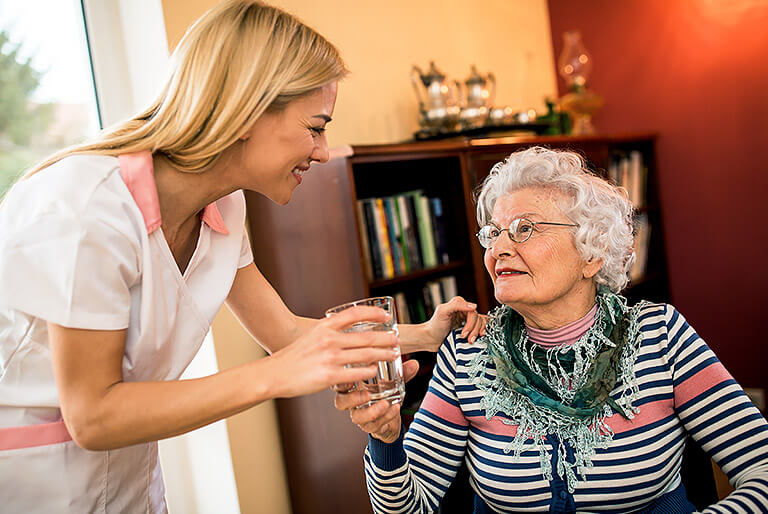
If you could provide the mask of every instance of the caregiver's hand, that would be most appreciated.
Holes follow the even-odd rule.
[[[399,354],[397,337],[390,332],[368,332],[346,333],[342,332],[346,327],[360,321],[383,322],[389,317],[384,310],[375,307],[357,306],[343,311],[331,317],[319,321],[315,326],[292,343],[268,357],[270,364],[264,371],[271,375],[275,385],[274,397],[292,397],[314,393],[337,384],[354,383],[374,377],[377,370],[375,362],[394,360]],[[358,367],[345,367],[349,364],[362,365]]]
[[[463,326],[461,337],[473,342],[480,336],[484,335],[487,317],[478,313],[476,304],[467,301],[457,295],[447,302],[440,305],[436,308],[432,317],[425,325],[425,331],[426,341],[430,341],[430,351],[437,351],[445,338],[450,331]]]
[[[334,400],[336,408],[340,410],[349,410],[350,418],[360,429],[385,443],[392,443],[398,439],[402,426],[400,412],[400,404],[390,405],[387,400],[381,400],[366,408],[357,408],[371,400],[370,392],[363,390],[356,390],[348,393],[337,393]],[[418,370],[418,362],[414,359],[403,363],[404,378],[406,382],[415,376]]]

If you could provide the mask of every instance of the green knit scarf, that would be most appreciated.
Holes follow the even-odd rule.
[[[595,448],[605,448],[613,440],[613,431],[603,421],[615,412],[630,420],[639,410],[633,406],[639,394],[634,368],[640,341],[637,318],[644,301],[629,309],[624,298],[601,286],[596,297],[598,308],[594,324],[575,344],[545,349],[529,341],[523,318],[509,307],[500,306],[491,313],[485,336],[477,341],[486,345],[470,362],[469,377],[484,394],[480,404],[489,420],[500,412],[505,415],[504,423],[518,426],[517,434],[504,448],[505,454],[514,451],[515,460],[525,449],[538,449],[542,474],[547,480],[552,480],[551,464],[544,447],[544,437],[555,434],[559,439],[557,473],[565,481],[571,494],[575,490],[578,474],[583,479],[586,468],[591,467]],[[574,462],[568,462],[566,444],[574,450]]]

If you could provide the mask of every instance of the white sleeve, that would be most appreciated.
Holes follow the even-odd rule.
[[[248,227],[244,225],[243,231],[243,235],[240,254],[238,265],[238,269],[244,267],[248,265],[254,261],[252,251],[250,244],[248,233]]]
[[[0,234],[0,304],[66,327],[105,330],[123,329],[128,327],[131,302],[130,287],[140,279],[140,252],[139,243],[98,216],[91,215],[69,216],[58,213],[49,213],[16,227],[13,231]]]

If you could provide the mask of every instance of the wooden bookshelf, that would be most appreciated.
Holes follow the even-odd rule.
[[[288,206],[276,206],[258,194],[246,193],[252,242],[256,264],[296,314],[320,318],[328,307],[358,298],[421,288],[428,282],[450,274],[456,278],[458,292],[485,312],[496,305],[492,284],[483,266],[483,251],[476,239],[474,190],[495,164],[514,151],[536,145],[571,149],[584,155],[593,170],[607,177],[613,158],[638,151],[647,170],[644,205],[638,212],[646,217],[651,228],[644,276],[634,281],[626,293],[632,303],[641,298],[657,301],[670,301],[655,152],[655,134],[637,134],[602,136],[568,137],[515,137],[449,140],[352,147],[352,155],[312,167]],[[307,397],[277,402],[283,446],[294,513],[370,512],[361,457],[367,438],[349,420],[346,414],[334,410],[330,391]],[[359,230],[356,202],[360,199],[392,196],[419,189],[427,196],[440,198],[449,232],[448,243],[449,263],[386,279],[366,277],[365,253]],[[410,385],[405,404],[414,405],[414,395],[423,394],[422,383],[417,393]],[[419,355],[420,363],[429,366],[430,355]]]

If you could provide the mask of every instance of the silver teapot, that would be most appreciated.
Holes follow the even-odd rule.
[[[459,104],[460,87],[457,82],[446,80],[446,76],[436,68],[432,60],[429,68],[425,74],[418,66],[414,65],[411,72],[411,80],[419,102],[420,116],[420,124],[423,129],[449,131],[455,129],[458,121],[461,108]]]
[[[466,128],[480,127],[486,124],[491,109],[495,98],[496,88],[496,80],[494,74],[489,72],[484,76],[479,73],[475,65],[472,65],[470,76],[465,80],[460,117],[461,125]]]

